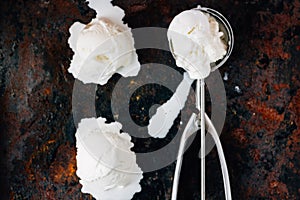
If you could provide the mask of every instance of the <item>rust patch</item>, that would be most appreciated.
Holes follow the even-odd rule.
[[[234,130],[232,133],[233,138],[237,140],[238,144],[245,147],[248,142],[248,140],[246,136],[246,132],[242,129],[241,128]]]
[[[57,151],[56,158],[52,164],[51,163],[50,170],[51,178],[52,178],[54,182],[58,183],[65,182],[71,183],[73,181],[77,181],[76,174],[75,175],[76,169],[76,154],[75,149],[71,148],[69,144],[65,144],[67,145],[60,146]]]
[[[280,122],[283,121],[284,116],[282,113],[280,116],[276,110],[272,108],[268,108],[265,103],[259,102],[258,100],[254,99],[247,101],[247,105],[249,109],[250,110],[256,114],[260,115],[262,118],[262,120],[267,120]]]

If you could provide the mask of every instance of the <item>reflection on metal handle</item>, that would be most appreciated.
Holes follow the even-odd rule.
[[[176,200],[177,198],[178,189],[180,173],[182,164],[183,156],[185,148],[185,145],[188,138],[199,129],[198,123],[199,117],[198,120],[196,114],[193,113],[184,131],[181,139],[178,153],[177,160],[174,177],[171,200]],[[209,117],[205,113],[205,121],[208,131],[212,136],[216,144],[217,149],[221,166],[224,187],[225,193],[225,199],[228,200],[232,200],[230,183],[228,171],[226,162],[222,146],[219,137],[215,128]]]
[[[178,189],[180,173],[182,164],[183,156],[187,139],[195,132],[199,129],[198,125],[197,118],[196,114],[193,113],[188,122],[186,126],[180,141],[179,149],[177,159],[174,177],[173,183],[172,194],[171,200],[176,200],[177,198]]]
[[[201,84],[200,85],[200,89],[201,93],[200,98],[200,109],[201,131],[201,199],[204,200],[205,200],[205,154],[205,132],[206,134],[205,127],[205,84],[204,79],[199,80],[197,81],[197,85]]]
[[[177,198],[178,186],[179,182],[180,172],[182,164],[183,155],[185,148],[185,144],[188,138],[199,129],[197,116],[193,113],[188,123],[185,128],[181,138],[179,148],[176,165],[173,184],[172,193],[172,200],[176,200]],[[232,200],[230,184],[228,171],[226,162],[223,149],[221,143],[219,136],[213,124],[207,115],[206,113],[205,116],[205,122],[207,126],[208,131],[212,136],[216,144],[217,149],[221,165],[225,194],[225,199],[228,200]]]
[[[220,140],[219,136],[212,122],[209,117],[205,113],[206,124],[208,128],[208,131],[212,136],[216,144],[217,149],[222,171],[223,181],[225,193],[225,199],[228,200],[232,200],[230,182],[229,177],[228,170],[224,153]]]

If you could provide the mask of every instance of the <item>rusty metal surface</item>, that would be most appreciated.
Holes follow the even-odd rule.
[[[228,18],[233,27],[236,39],[233,55],[221,70],[222,74],[228,73],[229,80],[223,82],[226,88],[228,105],[226,122],[221,138],[228,163],[233,199],[300,199],[300,41],[300,4],[299,0],[281,1],[230,1],[162,0],[156,1],[152,0],[146,1],[138,0],[126,1],[116,0],[112,2],[124,9],[126,13],[125,21],[133,28],[148,26],[167,27],[174,16],[183,10],[192,8],[199,4],[216,9]],[[93,199],[88,195],[80,193],[81,186],[76,175],[76,153],[74,137],[75,130],[71,110],[71,101],[74,78],[66,72],[72,57],[72,52],[67,43],[69,35],[68,29],[74,21],[81,21],[86,23],[95,16],[95,12],[89,8],[84,1],[62,0],[0,1],[0,91],[1,169],[0,176],[2,184],[1,189],[3,199],[53,199]],[[199,140],[197,139],[185,155],[178,199],[199,199],[200,185],[199,179],[200,165],[197,155],[199,148]],[[142,192],[135,195],[134,199],[170,199],[172,178],[174,164],[161,170],[146,174],[142,182]],[[215,149],[207,158],[207,199],[223,199],[222,177]],[[140,52],[139,55],[146,63],[152,55],[165,60],[171,57],[160,52],[151,51],[147,53]],[[102,95],[109,96],[110,88],[102,89]]]

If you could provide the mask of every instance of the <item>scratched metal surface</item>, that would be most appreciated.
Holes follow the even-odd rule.
[[[124,9],[126,13],[125,21],[133,28],[148,26],[167,27],[174,16],[183,10],[192,8],[199,4],[216,9],[225,15],[233,26],[236,39],[233,55],[220,71],[222,75],[228,73],[228,80],[224,82],[227,94],[227,117],[221,138],[228,163],[233,199],[300,199],[300,45],[299,41],[300,29],[300,4],[299,0],[234,1],[230,0],[220,1],[175,0],[171,1],[164,0],[154,1],[133,0],[129,1],[116,0],[112,2]],[[84,1],[62,0],[17,0],[0,2],[0,90],[1,116],[0,120],[1,140],[1,191],[3,199],[93,199],[88,195],[80,193],[81,186],[76,175],[75,144],[74,138],[75,128],[71,111],[71,101],[74,78],[66,72],[73,54],[67,43],[69,35],[68,29],[74,21],[88,22],[95,16],[95,12],[89,8]],[[199,182],[200,162],[197,156],[199,148],[199,139],[197,138],[185,155],[178,199],[200,199],[200,187]],[[174,164],[165,168],[145,175],[141,183],[142,191],[134,196],[135,200],[169,199],[171,191]],[[214,149],[207,158],[207,199],[225,199],[220,168],[216,151]],[[106,87],[100,87],[97,94],[102,96],[103,104],[97,107],[97,114],[110,117],[111,112],[107,109],[112,86],[119,79],[116,75]],[[151,62],[151,57],[170,65],[175,65],[170,55],[159,51],[150,50],[138,52],[143,63]],[[162,99],[170,97],[159,94],[153,98]],[[142,148],[144,144],[136,144]],[[236,90],[237,85],[241,90]]]

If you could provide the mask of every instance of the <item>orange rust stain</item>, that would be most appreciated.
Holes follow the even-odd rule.
[[[286,53],[284,53],[280,55],[282,59],[286,60],[292,57],[291,56],[290,54],[285,52]]]
[[[279,91],[282,89],[288,89],[289,87],[289,85],[287,84],[274,84],[273,86],[274,90]]]
[[[274,180],[274,182],[273,180],[270,184],[270,188],[273,188],[278,187],[279,183],[279,182]]]
[[[232,134],[233,138],[237,140],[238,142],[238,143],[243,145],[247,144],[248,140],[246,136],[246,132],[242,129],[240,128],[236,129],[235,129]]]
[[[260,160],[260,151],[258,149],[254,149],[250,151],[250,155],[256,163]]]
[[[51,145],[55,143],[57,141],[53,140],[50,140],[48,141],[43,145],[42,146],[40,149],[41,152],[45,152],[49,150],[49,145]]]
[[[268,83],[267,81],[264,81],[262,85],[262,91],[266,92],[267,91],[267,87]]]
[[[52,140],[47,141],[45,145],[50,145],[56,143],[56,140],[52,139]]]
[[[259,31],[263,33],[268,38],[273,38],[269,40],[262,40],[259,38],[253,41],[253,45],[254,45],[259,49],[264,52],[269,56],[267,57],[276,58],[280,58],[284,60],[290,59],[291,55],[286,51],[285,46],[289,46],[284,39],[283,35],[293,24],[298,23],[298,18],[294,15],[289,14],[290,9],[290,5],[284,4],[284,12],[279,14],[274,14],[269,11],[263,11],[257,12],[259,17],[257,21],[257,27]],[[298,11],[295,5],[294,9],[297,13]],[[265,25],[268,24],[268,26]]]
[[[292,109],[290,110],[295,110],[296,113],[295,113],[298,126],[300,126],[300,90],[298,90],[296,94],[293,98],[289,106]]]
[[[44,95],[48,95],[46,96],[50,95],[51,91],[51,89],[49,88],[45,88],[44,93]]]
[[[293,168],[292,169],[294,168],[294,163],[290,162],[288,164],[289,168]]]
[[[142,4],[138,5],[133,5],[130,7],[130,11],[133,12],[139,12],[144,10],[148,7],[146,6],[148,5]]]
[[[284,114],[278,114],[276,110],[272,108],[267,107],[267,106],[265,103],[257,101],[259,100],[252,99],[247,102],[247,108],[253,112],[258,113],[262,116],[263,120],[270,120],[279,122],[284,120]]]
[[[283,39],[281,38],[275,38],[271,41],[264,41],[264,45],[261,45],[263,46],[259,48],[263,48],[263,51],[270,57],[276,58],[280,58],[284,60],[286,60],[290,58],[291,56],[290,54],[284,51],[283,44]]]
[[[31,181],[35,180],[35,176],[33,172],[32,171],[31,167],[32,163],[32,161],[34,158],[34,156],[30,158],[28,162],[27,162],[25,166],[25,170],[28,175],[28,180]]]
[[[298,130],[295,132],[289,137],[288,143],[289,145],[293,144],[294,151],[296,152],[300,152],[300,131]]]
[[[283,183],[275,180],[274,180],[270,182],[269,187],[269,193],[272,195],[276,194],[280,196],[281,199],[289,199],[288,197],[289,195],[287,194],[289,194],[286,184]]]
[[[72,150],[68,145],[62,145],[58,150],[55,161],[51,164],[50,168],[51,176],[54,182],[59,183],[71,182],[73,180],[77,179],[76,174],[76,152],[73,148]]]
[[[75,175],[76,169],[75,163],[69,161],[69,162],[66,168],[64,167],[62,163],[60,164],[62,165],[57,166],[57,168],[55,170],[55,174],[53,176],[55,182],[62,182],[70,180],[71,177],[71,180],[74,175]]]
[[[26,171],[28,175],[28,179],[32,181],[36,179],[36,175],[35,170],[32,169],[32,164],[33,160],[34,160],[39,156],[44,153],[48,151],[53,147],[49,146],[53,144],[57,141],[53,140],[50,140],[48,141],[34,152],[30,157],[28,161],[25,166],[25,171]],[[46,179],[45,177],[42,178]]]

